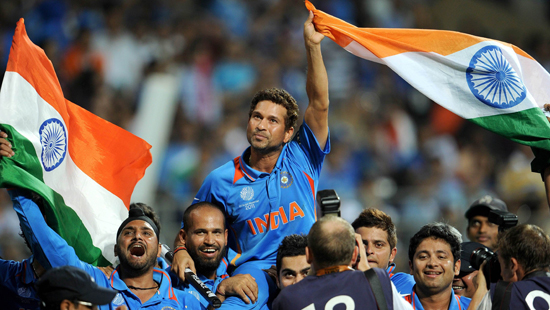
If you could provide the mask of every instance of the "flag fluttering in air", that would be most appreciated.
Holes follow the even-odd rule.
[[[452,31],[406,29],[359,28],[316,9],[310,2],[306,0],[306,7],[315,14],[313,21],[317,30],[328,37],[349,52],[359,57],[386,65],[419,91],[446,109],[487,129],[502,135],[514,141],[550,152],[550,126],[541,109],[545,103],[550,103],[550,76],[546,70],[529,55],[517,47],[503,42]]]
[[[103,267],[114,262],[113,248],[117,228],[127,216],[131,195],[136,184],[143,176],[152,159],[149,150],[151,146],[143,140],[119,127],[102,119],[65,99],[52,64],[42,49],[32,43],[27,35],[22,18],[17,24],[10,52],[9,59],[0,94],[0,130],[7,132],[15,154],[12,158],[4,157],[0,159],[0,186],[6,188],[14,187],[28,189],[42,196],[47,203],[45,213],[48,225],[60,234],[75,250],[81,260]]]

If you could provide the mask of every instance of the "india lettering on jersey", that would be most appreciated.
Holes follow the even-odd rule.
[[[289,206],[289,217],[287,217],[287,213],[282,205],[279,210],[264,214],[262,217],[256,217],[252,219],[246,220],[249,226],[252,234],[255,235],[258,233],[263,233],[269,230],[274,230],[278,229],[281,224],[283,225],[296,220],[297,217],[302,218],[305,216],[304,212],[300,206],[296,202],[292,202]]]

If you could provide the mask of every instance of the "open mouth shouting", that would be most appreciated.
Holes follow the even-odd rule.
[[[132,257],[137,258],[143,257],[145,253],[145,249],[144,245],[137,243],[133,243],[135,244],[131,244],[129,248],[129,251]]]

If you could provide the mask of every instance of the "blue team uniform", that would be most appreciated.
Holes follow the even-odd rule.
[[[330,143],[328,138],[323,151],[308,125],[304,122],[293,140],[284,146],[272,173],[259,172],[251,168],[244,160],[250,155],[250,148],[246,149],[243,154],[213,171],[207,176],[193,202],[207,201],[217,204],[224,210],[229,229],[228,246],[236,254],[229,259],[230,265],[238,267],[233,273],[242,274],[251,274],[257,281],[259,290],[258,303],[246,306],[238,297],[227,298],[222,307],[243,307],[254,308],[266,303],[269,296],[268,291],[274,292],[276,288],[272,280],[260,269],[267,269],[276,264],[276,255],[279,244],[285,236],[297,233],[307,234],[317,218],[315,200],[319,176],[325,156],[330,152]]]
[[[181,281],[179,277],[173,273],[169,273],[172,281],[173,287],[186,293],[191,295],[199,301],[204,310],[208,308],[209,302],[191,285],[187,282]],[[197,275],[202,282],[213,292],[216,292],[218,285],[225,279],[229,277],[227,273],[227,268],[228,264],[225,258],[223,258],[221,263],[216,272],[216,279],[212,280],[205,277],[201,274],[197,273]],[[167,270],[165,271],[169,272],[169,268],[164,270]]]
[[[453,290],[451,290],[451,301],[448,310],[466,310],[470,303],[471,299],[466,297],[455,295]],[[412,305],[413,309],[423,310],[424,309],[414,290],[414,286],[411,291],[408,295],[404,296],[405,300],[406,300]]]
[[[37,279],[31,265],[33,259],[32,257],[21,262],[0,259],[0,299],[3,309],[37,310],[40,308],[40,302],[33,284]]]
[[[409,294],[415,284],[415,281],[413,276],[409,274],[403,273],[401,272],[393,274],[393,270],[395,269],[396,265],[392,262],[386,270],[392,282],[396,288],[400,295],[404,295]]]
[[[207,176],[195,198],[194,202],[205,201],[215,203],[224,208],[229,227],[229,245],[237,254],[230,264],[236,266],[248,261],[255,260],[266,261],[267,268],[275,264],[277,250],[280,242],[285,236],[295,233],[307,234],[316,219],[315,197],[319,176],[324,159],[330,148],[328,138],[325,150],[321,150],[319,144],[310,128],[304,122],[295,138],[284,146],[273,171],[269,174],[252,169],[244,160],[250,153],[250,147],[242,155],[216,169]]]
[[[38,206],[22,192],[13,190],[9,192],[13,202],[14,208],[19,217],[22,229],[38,261],[46,268],[68,265],[79,267],[91,275],[99,286],[115,289],[118,293],[110,304],[98,307],[101,309],[115,309],[121,305],[126,305],[128,309],[160,309],[164,307],[171,307],[175,309],[200,309],[200,303],[190,295],[178,290],[174,290],[169,277],[164,270],[155,268],[153,278],[160,286],[156,294],[144,303],[133,293],[119,277],[118,268],[113,271],[109,278],[98,268],[81,261],[77,256],[72,247],[46,224]]]

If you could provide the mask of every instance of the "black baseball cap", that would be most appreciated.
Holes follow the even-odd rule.
[[[501,200],[493,197],[489,195],[486,195],[481,198],[473,202],[470,207],[465,214],[465,216],[468,220],[477,215],[488,216],[491,210],[508,211],[506,204]]]
[[[94,281],[91,276],[82,269],[72,266],[63,266],[50,269],[37,281],[36,286],[39,298],[46,306],[50,303],[60,302],[66,299],[72,301],[76,300],[91,303],[95,305],[102,305],[109,304],[118,292],[111,289],[98,286]]]
[[[476,270],[471,266],[470,259],[472,252],[480,248],[484,248],[488,249],[487,247],[480,243],[474,242],[463,242],[461,245],[461,253],[460,257],[461,261],[460,273],[463,274],[468,274]]]

